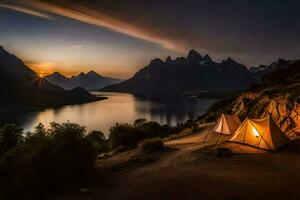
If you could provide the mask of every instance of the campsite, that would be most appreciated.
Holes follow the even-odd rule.
[[[0,200],[214,200],[300,200],[300,13],[300,0],[225,0],[219,1],[201,0],[23,0],[0,0],[0,85],[1,89],[0,108]]]
[[[298,157],[300,145],[299,141],[292,141],[288,143],[277,143],[273,140],[282,139],[278,134],[283,132],[273,132],[278,130],[269,117],[255,122],[255,130],[249,126],[249,119],[245,119],[244,123],[239,122],[235,116],[222,115],[217,122],[201,126],[197,132],[165,141],[167,150],[150,154],[146,154],[137,149],[121,152],[104,159],[98,159],[97,167],[105,172],[105,176],[112,177],[105,183],[106,187],[103,188],[103,182],[86,186],[90,190],[84,194],[79,190],[70,192],[58,197],[54,197],[50,199],[96,199],[101,196],[105,199],[201,199],[269,199],[300,199],[300,193],[297,189],[300,173],[300,163]],[[256,143],[257,135],[264,141],[270,145],[284,145],[276,151],[265,149],[261,142]],[[241,144],[241,142],[230,142],[230,135],[238,137],[243,136],[248,144]],[[218,155],[218,149],[230,149],[233,154]],[[254,136],[240,134],[247,128],[246,133]],[[264,124],[264,129],[260,129],[258,125]],[[239,127],[235,126],[235,122],[240,123]],[[287,138],[283,137],[285,142]]]

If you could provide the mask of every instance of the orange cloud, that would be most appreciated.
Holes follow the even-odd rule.
[[[43,74],[48,75],[54,72],[56,70],[54,69],[55,63],[49,62],[30,61],[25,61],[25,64],[28,66],[38,74],[41,74],[39,73],[43,72]]]
[[[104,28],[140,39],[158,44],[165,48],[178,52],[186,52],[187,48],[183,44],[178,41],[175,41],[164,35],[161,30],[156,30],[154,31],[149,28],[136,23],[135,24],[135,20],[128,20],[128,18],[123,16],[116,16],[104,9],[99,8],[91,8],[88,6],[80,5],[66,1],[60,1],[55,3],[50,3],[45,1],[37,0],[29,0],[30,4],[27,4],[31,7],[38,10],[70,18],[79,21],[97,26],[104,27]],[[20,5],[26,4],[25,2]]]

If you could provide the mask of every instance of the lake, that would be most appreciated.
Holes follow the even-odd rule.
[[[206,112],[209,107],[217,100],[215,99],[204,99],[189,97],[179,97],[156,101],[138,98],[130,94],[101,92],[94,92],[93,94],[95,95],[108,97],[108,99],[100,101],[79,105],[64,106],[59,108],[51,108],[19,114],[13,114],[5,116],[5,121],[15,123],[27,131],[33,130],[40,122],[47,126],[51,121],[60,122],[65,122],[70,121],[81,125],[86,126],[87,130],[100,130],[106,134],[108,134],[111,126],[117,123],[130,123],[139,118],[156,121],[162,124],[168,124],[174,126],[178,123],[194,118]]]

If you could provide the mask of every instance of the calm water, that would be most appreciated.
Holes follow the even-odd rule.
[[[181,98],[173,98],[162,101],[153,101],[137,98],[130,94],[116,93],[98,92],[92,94],[107,96],[109,99],[101,101],[79,105],[66,106],[58,108],[53,108],[21,114],[6,116],[6,121],[13,122],[22,127],[27,131],[32,130],[40,122],[47,126],[51,121],[60,122],[64,122],[68,121],[77,123],[86,126],[88,130],[101,130],[107,134],[109,132],[109,128],[116,123],[128,122],[131,123],[138,118],[145,118],[148,120],[153,120],[163,124],[175,125],[179,122],[183,122],[190,118],[194,118],[204,113],[208,108],[211,105],[217,100],[213,99],[204,99],[183,97]]]

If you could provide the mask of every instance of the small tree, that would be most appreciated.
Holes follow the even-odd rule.
[[[121,146],[132,147],[136,146],[140,139],[139,136],[140,138],[139,130],[133,126],[127,123],[123,124],[117,124],[114,126],[110,128],[110,133],[109,138],[112,148],[117,148]]]
[[[97,152],[98,153],[105,152],[110,150],[109,146],[109,142],[108,141],[105,137],[103,133],[100,131],[95,131],[97,130],[90,132],[86,137],[94,146]]]
[[[11,149],[12,149],[20,144],[24,141],[23,133],[23,129],[16,127],[16,125],[12,124],[7,124],[0,127],[0,155]]]
[[[134,123],[135,128],[136,127],[139,127],[143,125],[147,120],[143,118],[138,118],[140,119],[136,119]]]

